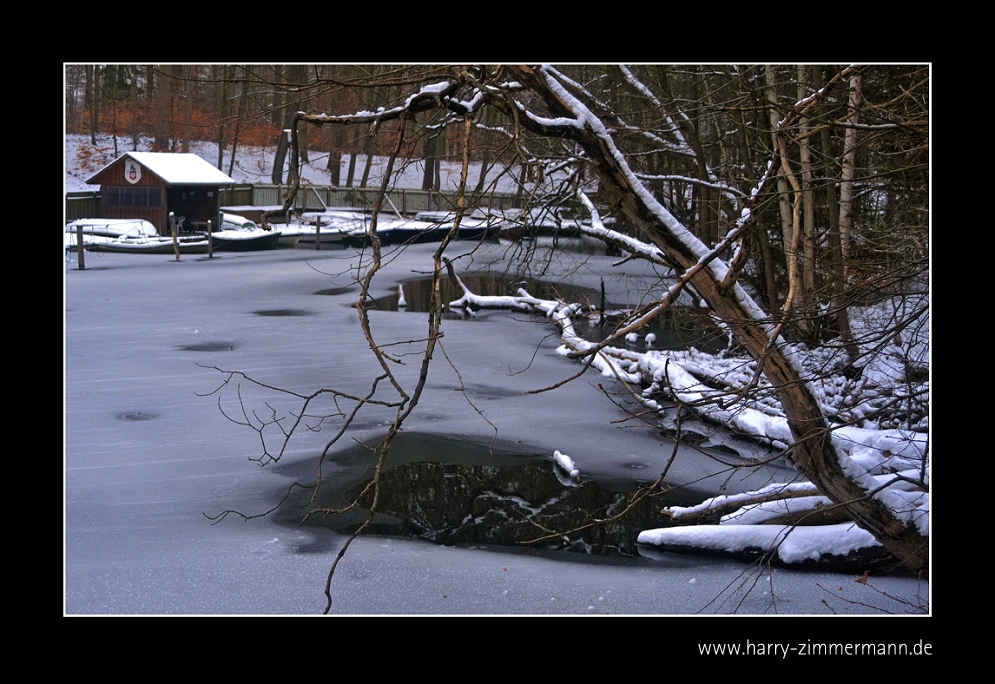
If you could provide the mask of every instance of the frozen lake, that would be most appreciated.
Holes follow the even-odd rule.
[[[342,422],[326,421],[322,430],[298,434],[280,464],[261,468],[259,434],[226,418],[240,416],[233,386],[211,395],[227,376],[215,369],[243,372],[258,382],[307,394],[323,387],[362,397],[380,371],[364,340],[355,308],[357,251],[290,250],[197,256],[86,254],[87,271],[78,271],[75,260],[65,267],[65,612],[69,614],[315,614],[324,610],[324,577],[344,537],[328,529],[285,526],[267,516],[247,521],[232,515],[213,526],[207,518],[230,508],[250,515],[267,511],[301,473],[316,472],[317,456]],[[909,613],[927,610],[928,585],[909,578],[877,578],[868,587],[846,574],[753,568],[743,562],[666,554],[627,560],[505,547],[446,547],[419,540],[369,536],[355,541],[333,580],[333,614],[480,614]],[[447,319],[421,402],[404,427],[405,432],[497,441],[536,453],[568,453],[584,475],[657,477],[671,454],[672,444],[653,429],[636,421],[612,423],[626,416],[600,389],[618,391],[613,382],[590,373],[551,392],[530,396],[524,392],[553,385],[576,373],[580,365],[553,353],[558,343],[551,326],[508,311],[491,311],[473,320]],[[642,287],[656,278],[644,265],[599,256],[577,255],[554,260],[550,277],[597,290],[603,278],[610,302],[635,305]],[[753,488],[768,482],[774,471],[737,471],[688,449],[680,452],[668,479],[694,497]],[[404,364],[394,368],[410,393],[419,369],[418,345],[396,344],[425,338],[426,314],[372,311],[373,334]],[[372,288],[380,296],[396,292],[398,283],[430,272],[435,245],[415,245],[392,255]],[[282,416],[300,404],[294,399],[242,383],[245,406],[266,420],[272,408]],[[387,408],[361,412],[341,448],[384,434],[394,413]],[[456,263],[460,270],[507,270],[507,249],[489,246]],[[461,242],[448,251],[451,258],[473,247]]]

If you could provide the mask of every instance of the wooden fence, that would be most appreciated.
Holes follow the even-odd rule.
[[[308,185],[296,198],[295,207],[304,210],[320,210],[324,207],[355,207],[363,209],[371,209],[380,189],[369,187],[364,188]],[[382,209],[389,212],[395,209],[406,216],[422,211],[449,211],[455,209],[456,193],[407,189],[388,190],[387,196],[388,202]],[[258,184],[254,185],[236,185],[221,189],[221,206],[270,206],[282,204],[287,186]],[[101,216],[101,199],[98,191],[66,193],[65,218],[67,222],[75,219]],[[513,194],[492,193],[478,198],[470,208],[489,208],[502,210],[521,206],[521,198]]]
[[[102,204],[100,194],[94,191],[87,192],[66,193],[65,211],[65,218],[66,222],[82,218],[100,217]]]

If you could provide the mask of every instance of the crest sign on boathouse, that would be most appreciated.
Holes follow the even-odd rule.
[[[130,159],[125,161],[125,177],[128,182],[132,184],[138,183],[141,179],[141,166],[137,161]]]
[[[231,178],[195,154],[173,153],[127,152],[89,178],[86,183],[101,185],[102,218],[129,218],[144,219],[155,225],[160,235],[169,235],[168,214],[173,211],[181,231],[205,230],[209,220],[214,227],[219,225],[221,188],[235,183]]]

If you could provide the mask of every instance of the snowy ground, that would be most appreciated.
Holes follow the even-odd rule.
[[[261,381],[307,393],[325,385],[362,395],[377,370],[360,333],[349,269],[356,261],[355,251],[321,252],[298,249],[201,257],[86,254],[87,271],[65,266],[65,612],[71,614],[293,614],[322,612],[324,578],[342,537],[312,528],[286,528],[266,518],[244,522],[231,517],[214,526],[204,517],[232,507],[249,513],[267,510],[290,481],[284,468],[262,468],[248,460],[260,454],[256,434],[223,418],[211,393],[222,377],[205,365],[243,371]],[[530,553],[515,549],[449,548],[418,541],[370,537],[353,544],[333,583],[333,614],[470,614],[915,613],[928,611],[928,585],[909,578],[877,578],[864,585],[855,576],[779,569],[761,573],[741,562],[667,554],[621,563],[564,553]],[[437,354],[423,401],[405,429],[480,438],[497,438],[545,452],[568,454],[581,473],[631,474],[635,462],[658,474],[672,448],[655,430],[608,422],[623,415],[593,386],[606,380],[591,374],[535,399],[520,392],[556,383],[577,371],[577,364],[553,353],[559,341],[547,324],[498,310],[469,321],[444,321],[444,350],[490,422],[481,419],[456,388],[460,381],[446,359]],[[745,475],[687,450],[680,453],[670,477],[706,495],[724,486],[729,493],[755,488],[785,473],[768,469]],[[638,262],[613,269],[604,257],[578,257],[558,270],[572,270],[571,282],[595,287],[604,275],[610,298],[621,302],[634,281],[648,276]],[[433,245],[410,247],[390,261],[377,286],[383,294],[429,267]],[[418,338],[424,335],[424,314],[373,312],[374,332],[384,341]],[[310,464],[329,436],[325,433],[306,435],[287,454],[290,464]],[[476,254],[472,269],[503,266],[501,250]],[[383,433],[382,416],[372,416],[358,427],[356,438]],[[310,316],[266,317],[253,312],[270,309],[306,309]],[[417,364],[401,367],[402,380],[412,384]],[[352,289],[336,296],[314,294],[334,286]],[[205,344],[220,351],[186,351],[182,347]],[[249,396],[258,408],[273,397]]]

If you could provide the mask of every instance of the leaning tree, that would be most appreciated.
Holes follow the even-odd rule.
[[[572,197],[592,212],[596,236],[672,267],[678,284],[649,311],[659,313],[682,287],[694,292],[756,363],[757,372],[775,392],[790,431],[789,456],[800,472],[906,567],[927,576],[930,542],[924,513],[890,487],[902,477],[885,484],[858,466],[834,439],[834,430],[787,335],[818,337],[820,318],[832,318],[821,334],[838,335],[856,373],[860,370],[846,316],[850,298],[928,277],[928,242],[922,218],[910,229],[907,205],[923,206],[923,166],[914,161],[928,146],[928,74],[912,68],[893,78],[873,68],[855,66],[797,71],[796,80],[775,69],[688,71],[619,68],[617,73],[575,67],[572,76],[552,66],[516,66],[431,68],[429,78],[410,77],[390,84],[397,92],[396,105],[342,116],[299,112],[293,118],[290,204],[298,186],[301,126],[361,126],[389,140],[393,149],[381,188],[381,202],[402,149],[411,149],[410,137],[455,132],[464,158],[457,217],[468,204],[467,174],[474,128],[486,121],[489,136],[500,130],[522,168],[534,176],[559,172],[551,201]],[[442,306],[439,283],[445,271],[445,240],[435,253],[434,305],[416,391],[407,393],[391,374],[389,353],[376,345],[362,301],[381,262],[375,227],[381,206],[378,200],[370,227],[374,256],[363,277],[359,308],[363,330],[383,370],[367,397],[347,397],[359,406],[372,400],[379,382],[392,383],[399,395],[388,442],[417,403],[435,349]],[[860,234],[852,228],[853,213],[863,203],[871,217],[894,211],[894,204],[906,205],[904,228],[891,227],[891,235],[905,235],[900,252],[865,255],[870,246],[888,243],[882,225]],[[630,235],[604,229],[585,190],[595,179],[600,206],[625,219]],[[860,88],[870,80],[877,89],[877,107],[861,109]],[[594,360],[608,342],[577,350],[575,356]],[[898,158],[914,160],[901,168],[888,168]],[[918,487],[926,487],[926,458]],[[859,111],[875,119],[861,123]],[[875,141],[861,148],[859,139]]]

